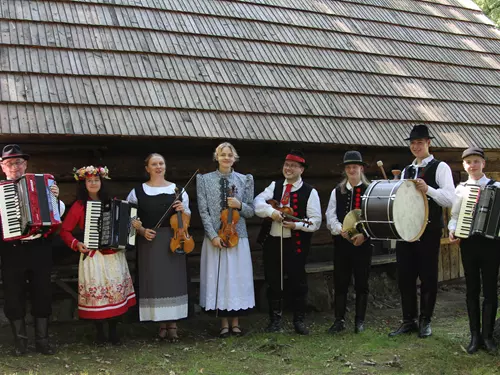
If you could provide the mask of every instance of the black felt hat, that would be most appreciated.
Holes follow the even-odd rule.
[[[361,153],[358,151],[352,150],[354,151],[347,151],[344,155],[343,161],[340,165],[358,164],[359,165],[365,166],[368,164],[363,161]]]
[[[405,140],[424,139],[432,139],[435,137],[430,136],[429,133],[428,127],[425,125],[415,125],[411,131],[409,137],[405,139]]]
[[[473,156],[474,155],[479,156],[484,159],[485,159],[484,151],[481,148],[477,147],[470,147],[462,152],[462,159],[464,159],[469,156]]]
[[[2,151],[2,155],[0,160],[4,160],[14,158],[22,158],[26,160],[28,160],[30,156],[27,154],[23,153],[19,145],[15,144],[9,144],[4,147]]]

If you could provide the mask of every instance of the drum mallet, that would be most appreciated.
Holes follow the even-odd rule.
[[[377,160],[377,166],[380,168],[384,179],[386,180],[388,179],[385,171],[383,167],[383,163],[380,159],[378,162]]]

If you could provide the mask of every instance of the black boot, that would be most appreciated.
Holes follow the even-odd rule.
[[[419,332],[418,337],[422,338],[426,338],[432,335],[431,323],[431,319],[430,318],[425,316],[421,316],[419,319]]]
[[[113,319],[109,319],[108,323],[109,327],[109,340],[112,345],[116,346],[120,346],[122,343],[118,333],[117,324],[118,326],[118,319],[116,318],[111,318]]]
[[[421,314],[419,320],[419,337],[424,338],[428,337],[432,335],[431,322],[431,318],[433,314],[436,301],[436,293],[427,292],[421,294],[420,303],[420,312]]]
[[[266,329],[267,332],[281,332],[281,325],[282,315],[281,300],[270,300],[269,303],[269,310],[270,322],[267,328]]]
[[[28,349],[28,340],[26,326],[25,319],[24,317],[18,320],[11,320],[10,323],[13,334],[15,341],[14,349],[13,354],[16,356],[20,356],[26,354]]]
[[[480,332],[480,319],[479,300],[466,300],[471,336],[471,340],[467,348],[467,353],[472,354],[476,352],[482,345],[482,338]]]
[[[345,320],[343,319],[336,319],[333,325],[329,328],[328,333],[334,335],[341,332],[345,330]]]
[[[407,334],[420,331],[417,323],[415,319],[405,319],[399,328],[389,334],[389,337],[392,337],[397,336],[403,334]]]
[[[364,323],[366,312],[368,300],[368,294],[359,294],[361,295],[356,294],[356,308],[355,323],[355,327],[354,331],[355,333],[359,333],[364,331]]]
[[[484,345],[487,352],[491,354],[495,354],[497,350],[497,347],[493,339],[493,332],[496,314],[496,306],[491,303],[483,303],[482,320],[482,337]]]
[[[94,323],[96,328],[96,332],[95,345],[100,347],[105,345],[107,341],[104,330],[104,322],[101,320],[96,320]]]
[[[293,323],[295,332],[301,335],[309,335],[309,330],[304,322],[305,318],[306,302],[306,296],[294,298],[294,310]]]
[[[51,355],[55,354],[55,349],[51,346],[49,342],[48,331],[48,326],[49,318],[35,318],[35,347],[36,351],[45,355]]]

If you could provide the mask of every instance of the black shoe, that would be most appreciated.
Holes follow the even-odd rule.
[[[122,344],[118,331],[117,324],[118,326],[118,320],[115,318],[109,320],[108,324],[109,332],[109,342],[114,346],[121,346]]]
[[[296,320],[298,321],[294,321],[293,325],[296,333],[302,335],[309,335],[309,330],[306,326],[304,322],[301,320]]]
[[[497,350],[497,346],[495,343],[492,338],[483,338],[483,344],[486,351],[490,354],[496,354]]]
[[[343,319],[336,319],[333,325],[329,328],[328,333],[333,335],[345,330],[345,320]]]
[[[419,332],[418,337],[421,338],[426,338],[431,336],[432,335],[431,322],[430,318],[421,318],[419,322]]]
[[[469,344],[466,350],[468,354],[472,354],[478,351],[479,348],[483,345],[481,336],[478,332],[475,332],[471,333],[471,339]]]
[[[417,322],[414,320],[407,320],[409,321],[404,321],[398,329],[390,333],[389,332],[389,337],[394,337],[403,334],[407,334],[420,331]]]
[[[21,356],[27,353],[28,349],[28,340],[25,320],[24,317],[18,320],[10,321],[10,323],[13,334],[15,340],[13,354],[15,356]]]
[[[354,331],[356,333],[360,333],[364,331],[365,330],[364,325],[364,321],[362,320],[358,320],[355,322],[355,326]]]
[[[282,328],[281,327],[282,314],[281,305],[281,300],[269,300],[269,310],[270,322],[266,329],[266,332],[272,333],[281,332]]]
[[[231,326],[231,335],[238,337],[242,336],[243,335],[243,331],[242,331],[240,326],[238,325],[234,325],[236,326]]]
[[[222,329],[221,327],[219,334],[219,338],[225,339],[229,337],[230,336],[230,332],[229,327],[223,327]]]
[[[47,355],[55,355],[55,350],[52,346],[49,341],[48,332],[48,324],[49,318],[35,318],[35,347],[36,351],[42,354]]]

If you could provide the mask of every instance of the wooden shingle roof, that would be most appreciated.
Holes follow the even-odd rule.
[[[470,144],[500,150],[500,33],[471,0],[99,0],[51,1],[0,0],[0,133],[193,137],[224,138],[393,146],[405,145],[403,139],[415,123],[427,123],[436,137],[434,144],[441,147],[464,147]]]

